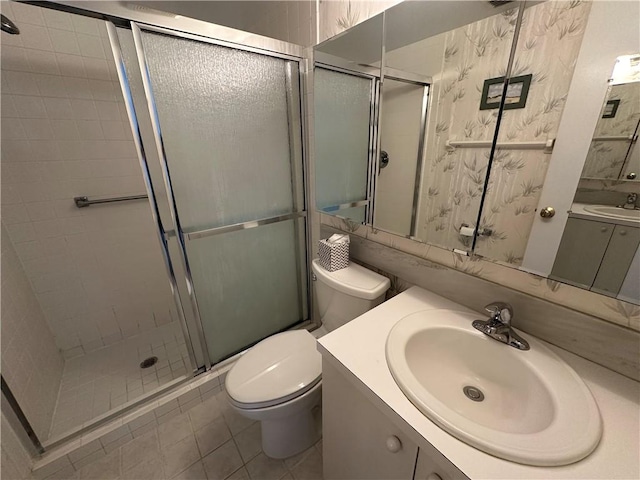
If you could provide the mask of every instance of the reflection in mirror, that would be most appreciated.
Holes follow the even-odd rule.
[[[427,105],[429,88],[428,79],[422,82],[385,77],[381,100],[384,107],[384,112],[380,119],[381,159],[377,179],[375,199],[374,225],[379,228],[406,236],[415,236],[418,193],[420,186]]]
[[[380,14],[332,39],[315,47],[314,90],[316,178],[316,206],[320,211],[349,218],[360,223],[365,222],[372,213],[370,206],[372,169],[375,165],[374,158],[374,120],[377,114],[377,99],[382,51],[383,16]]]
[[[492,230],[491,236],[479,236],[474,252],[478,254],[514,266],[521,266],[552,151],[545,146],[556,137],[590,9],[590,2],[573,2],[549,1],[526,8],[518,39],[511,77],[531,76],[530,85],[522,108],[505,110],[498,137],[498,146],[493,160],[487,192],[481,217],[481,228]]]
[[[385,67],[418,73],[432,78],[424,164],[419,192],[414,238],[448,248],[469,251],[472,245],[499,108],[486,111],[480,109],[484,81],[504,75],[508,63],[518,11],[513,5],[497,9],[487,2],[407,2],[390,9],[388,15]],[[464,148],[468,142],[480,143],[481,148]],[[386,105],[382,103],[382,116],[386,116]],[[460,148],[449,147],[454,142],[459,142]],[[498,103],[502,92],[499,88]]]
[[[376,191],[374,197],[369,189],[370,206],[364,214],[365,222],[387,231],[455,249],[470,250],[482,193],[490,144],[494,134],[498,110],[480,112],[481,94],[484,80],[505,75],[516,21],[517,4],[494,6],[488,2],[469,1],[465,2],[430,1],[426,2],[404,2],[385,11],[386,33],[383,85],[377,92],[380,102],[380,120],[374,123],[373,137],[379,136],[381,151],[369,156],[368,186]],[[343,72],[376,66],[369,46],[357,46],[367,31],[371,36],[370,20],[317,47],[315,52],[316,76],[314,88],[316,99],[316,168],[318,199],[333,188],[324,182],[345,182],[336,170],[327,175],[329,159],[322,152],[320,141],[341,142],[340,136],[327,137],[324,122],[331,121],[337,113],[318,116],[318,67],[327,63],[344,68]],[[447,140],[477,140],[488,142],[484,157],[478,158],[464,150],[454,151],[447,147]],[[319,209],[336,208],[338,199],[318,204]],[[361,221],[362,212],[349,216],[344,210],[333,213]],[[354,202],[360,198],[346,195],[344,201]],[[351,168],[343,168],[343,175],[347,175]],[[346,40],[354,32],[353,42]]]
[[[639,79],[640,65],[638,53],[629,56],[640,47],[640,10],[635,2],[610,2],[606,3],[548,1],[528,8],[525,13],[517,44],[511,77],[532,75],[523,108],[504,110],[481,218],[481,227],[493,231],[490,237],[479,237],[474,252],[486,258],[565,283],[629,302],[640,303],[640,219],[638,183],[625,178],[639,168],[635,143],[640,115]],[[588,71],[606,72],[605,65],[621,52],[613,75],[600,72],[602,84],[584,74]],[[581,126],[583,122],[596,128],[586,144]],[[618,24],[615,45],[610,38],[611,32],[601,26]],[[557,154],[546,147],[557,137],[562,146]],[[569,114],[564,113],[567,96],[574,100]],[[578,186],[577,191],[563,189],[563,182]],[[554,168],[554,176],[546,175],[550,160]],[[581,65],[581,74],[572,74],[577,64]],[[612,79],[605,97],[606,78]],[[604,59],[600,51],[612,52]],[[544,203],[539,202],[544,187]],[[573,150],[584,152],[572,157]]]
[[[365,220],[366,201],[368,197],[367,184],[369,158],[370,120],[373,85],[373,79],[317,67],[315,71],[315,113],[317,126],[315,134],[316,138],[316,158],[321,159],[316,170],[316,183],[324,188],[317,188],[316,203],[319,209],[329,213],[335,213],[361,222]]]
[[[585,179],[616,179],[639,180],[637,176],[640,172],[640,151],[637,147],[638,128],[640,123],[640,78],[634,82],[611,85],[593,136],[592,141],[581,177]]]
[[[640,304],[640,210],[638,199],[639,188],[635,177],[640,165],[637,143],[637,138],[640,119],[640,55],[618,57],[603,106],[598,119],[582,172],[579,186],[563,234],[550,277],[556,280],[609,296]],[[614,180],[616,192],[586,192],[584,188],[608,179]],[[632,68],[620,68],[623,64]]]
[[[640,104],[626,93],[640,77],[640,5],[636,2],[527,1],[513,59],[505,107],[480,220],[474,253],[494,261],[640,305],[640,252],[636,235],[640,226],[640,185],[637,181],[640,168],[640,147],[626,138],[626,153],[611,178],[582,175],[591,137],[639,134],[638,116],[630,106]],[[470,250],[489,161],[491,141],[498,117],[491,89],[507,71],[507,56],[517,24],[513,2],[479,16],[477,9],[488,6],[490,2],[428,2],[403,2],[385,12],[385,54],[380,119],[382,143],[390,162],[378,171],[375,201],[375,226],[390,231],[422,241],[449,248]],[[384,77],[394,73],[421,75],[429,86],[426,131],[419,187],[412,192],[417,196],[415,222],[412,232],[405,195],[411,176],[421,168],[418,161],[401,165],[409,166],[402,189],[382,187],[398,157],[393,151],[394,135],[385,140],[385,124],[401,119],[392,104],[395,84]],[[405,133],[414,135],[418,108],[413,105],[406,113]],[[626,117],[630,122],[619,135],[612,129],[604,129],[603,113],[609,116],[609,127]],[[572,277],[565,270],[588,266],[592,279]],[[597,112],[605,100],[606,79],[613,78],[606,101],[621,100]],[[395,197],[403,197],[403,206],[385,213]],[[553,205],[556,213],[554,218],[537,216]],[[564,114],[566,97],[575,99],[569,114]],[[585,140],[583,135],[600,121],[597,132]],[[614,74],[606,70],[620,54]],[[415,143],[407,140],[407,151],[415,152]],[[392,215],[399,220],[397,224],[384,224]],[[564,229],[567,240],[557,252]],[[577,64],[581,65],[580,75],[573,75]],[[546,175],[550,162],[555,175]],[[572,220],[586,220],[592,223],[582,225]],[[593,71],[603,80],[598,86]],[[549,282],[550,289],[559,285]]]

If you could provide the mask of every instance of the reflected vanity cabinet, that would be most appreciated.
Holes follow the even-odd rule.
[[[606,295],[613,296],[617,295],[623,283],[632,260],[640,242],[640,228],[577,218],[569,218],[562,239],[553,268],[551,278],[595,291]]]
[[[467,477],[425,440],[421,442],[407,434],[411,429],[402,419],[379,399],[375,404],[335,367],[323,358],[323,446],[324,476],[325,480],[349,479],[388,480],[392,479],[405,480],[443,480],[466,479]],[[397,426],[404,424],[404,429]]]

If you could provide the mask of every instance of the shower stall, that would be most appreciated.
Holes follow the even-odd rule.
[[[131,9],[121,2],[38,2],[38,6],[2,1],[3,21],[11,20],[19,34],[2,34],[2,369],[3,391],[26,421],[36,442],[47,448],[88,429],[216,365],[276,332],[310,325],[309,250],[303,140],[303,102],[304,65],[301,47],[190,19],[141,8]]]

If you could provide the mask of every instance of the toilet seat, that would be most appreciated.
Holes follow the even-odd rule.
[[[307,330],[295,330],[274,335],[258,343],[239,359],[227,375],[225,385],[230,400],[237,408],[250,409],[263,408],[280,404],[297,397],[312,389],[321,379],[321,356],[316,347],[316,340]]]

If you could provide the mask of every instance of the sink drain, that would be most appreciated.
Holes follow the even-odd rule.
[[[156,364],[158,360],[157,356],[153,356],[148,358],[147,358],[140,363],[140,368],[144,369],[149,368]]]
[[[463,386],[463,391],[466,397],[473,401],[478,402],[479,402],[483,401],[485,397],[481,390],[475,387],[471,386],[465,386],[464,388]]]

